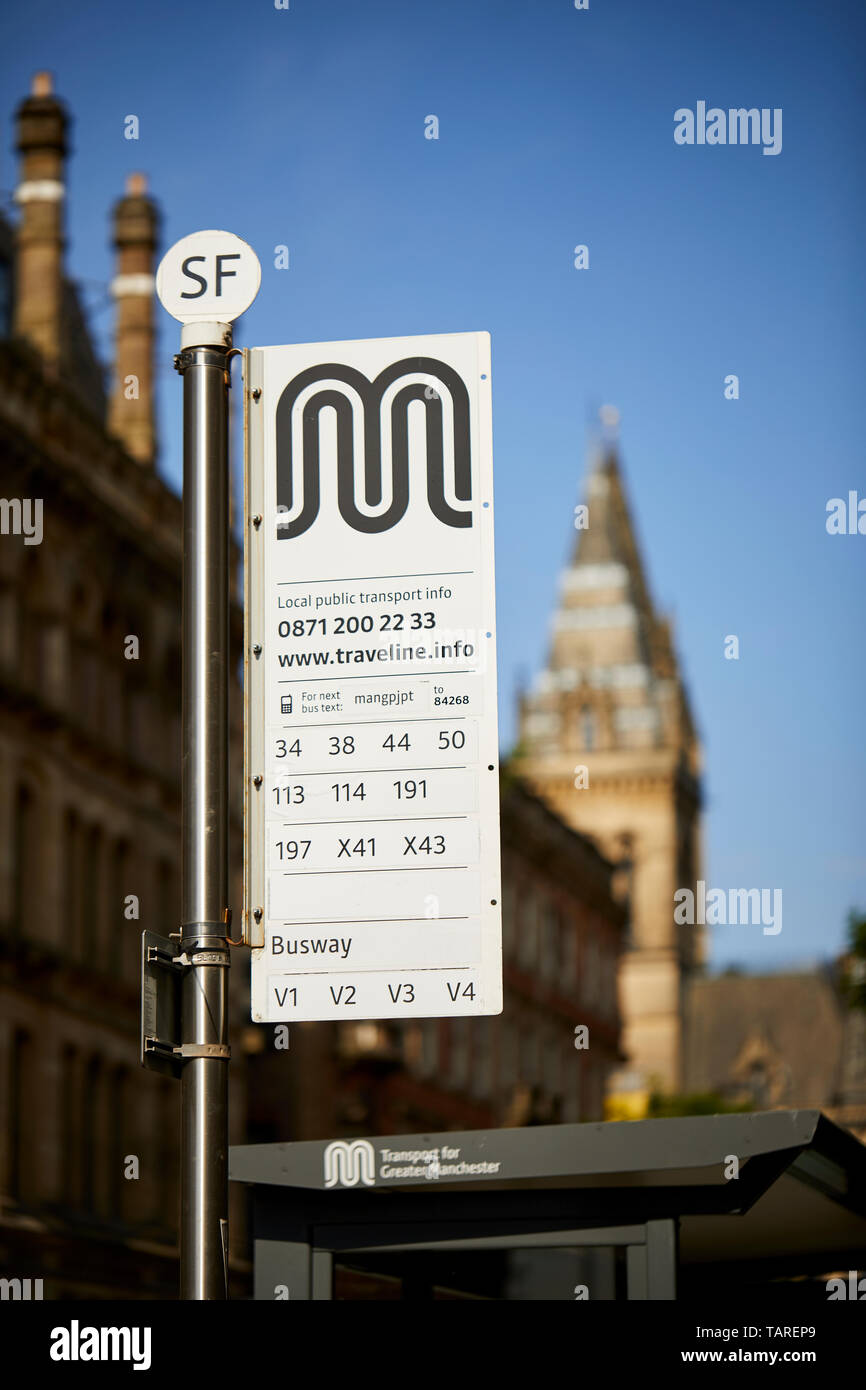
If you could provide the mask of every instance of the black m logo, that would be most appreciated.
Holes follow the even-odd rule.
[[[431,513],[447,526],[472,527],[472,512],[454,509],[446,499],[442,392],[450,398],[453,424],[454,496],[460,501],[471,502],[471,470],[469,400],[466,384],[454,369],[435,358],[406,358],[385,368],[372,382],[359,370],[335,362],[306,369],[285,386],[276,407],[277,538],[295,538],[312,526],[320,506],[320,411],[333,406],[337,416],[337,487],[339,511],[345,522],[359,532],[376,533],[390,529],[404,516],[409,500],[408,411],[410,401],[423,401],[426,413],[427,498]],[[420,381],[409,382],[393,394],[390,407],[391,459],[391,503],[380,515],[361,513],[355,501],[354,413],[357,396],[363,413],[363,497],[370,508],[382,503],[385,461],[382,457],[382,402],[387,389],[401,378],[422,375],[437,379],[437,389]],[[302,506],[297,516],[289,520],[295,497],[295,469],[292,426],[298,396],[316,381],[344,382],[352,394],[330,386],[308,396],[302,408]]]

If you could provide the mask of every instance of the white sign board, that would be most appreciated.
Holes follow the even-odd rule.
[[[256,348],[247,353],[246,633],[245,912],[252,957],[252,1019],[259,1021],[435,1017],[501,1013],[501,909],[493,549],[490,335],[466,334]]]
[[[185,324],[208,322],[231,322],[242,314],[253,302],[260,286],[261,268],[256,254],[246,242],[232,233],[216,230],[204,230],[189,235],[175,243],[164,256],[157,270],[156,285],[158,298],[168,313]]]

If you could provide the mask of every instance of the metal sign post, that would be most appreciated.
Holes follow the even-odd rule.
[[[227,1297],[228,1269],[228,941],[228,833],[229,531],[228,401],[231,322],[253,301],[261,278],[258,260],[249,246],[228,232],[204,231],[182,239],[166,254],[158,270],[157,292],[164,307],[183,323],[181,350],[174,363],[184,380],[183,480],[182,914],[178,945],[167,952],[169,976],[180,970],[180,1039],[156,1041],[153,1050],[165,1065],[166,1053],[180,1074],[182,1093],[181,1192],[181,1298],[218,1300]],[[159,949],[145,945],[145,960],[158,963]]]

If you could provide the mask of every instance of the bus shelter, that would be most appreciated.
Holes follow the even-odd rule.
[[[230,1178],[252,1187],[255,1299],[408,1298],[674,1299],[719,1288],[800,1284],[866,1266],[866,1147],[817,1110],[802,1110],[700,1117],[336,1139],[324,1141],[236,1146],[230,1150]]]

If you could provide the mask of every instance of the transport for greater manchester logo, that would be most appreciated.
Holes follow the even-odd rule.
[[[368,1141],[359,1139],[352,1141],[339,1140],[328,1144],[324,1151],[324,1179],[326,1188],[331,1188],[340,1183],[344,1186],[352,1187],[361,1182],[365,1185],[375,1185],[375,1155],[373,1147]]]
[[[276,408],[277,539],[294,539],[309,529],[318,515],[320,503],[320,416],[326,406],[335,409],[337,424],[337,500],[342,519],[356,531],[373,534],[389,530],[404,516],[409,502],[409,405],[418,400],[424,405],[426,421],[426,493],[430,512],[447,527],[472,527],[472,511],[451,505],[447,493],[457,502],[471,502],[470,400],[465,382],[454,369],[436,358],[412,357],[391,364],[372,380],[356,369],[339,363],[318,364],[298,374],[283,389]],[[452,487],[446,490],[446,428],[451,437]],[[356,438],[363,443],[362,478],[356,480]],[[366,511],[357,506],[356,491],[362,494]],[[385,488],[386,468],[390,476],[390,489]],[[322,389],[309,390],[321,381]]]

